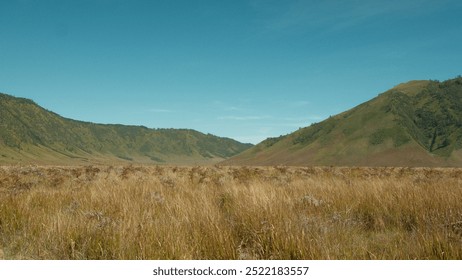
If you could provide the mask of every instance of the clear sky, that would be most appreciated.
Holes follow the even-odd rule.
[[[153,128],[189,128],[246,142],[256,143],[266,138],[286,134],[357,105],[402,82],[417,79],[448,79],[462,74],[462,1],[457,0],[255,0],[23,0],[0,0],[0,92],[33,99],[40,105],[65,117],[92,122],[142,125]]]

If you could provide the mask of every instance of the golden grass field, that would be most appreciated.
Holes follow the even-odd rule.
[[[80,166],[76,167],[40,166],[0,166],[0,258],[9,259],[241,259],[462,259],[462,169],[398,168],[274,167],[230,167],[220,166],[198,167],[141,166]]]

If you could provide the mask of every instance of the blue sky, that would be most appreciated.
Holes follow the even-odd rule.
[[[417,79],[448,79],[462,74],[462,2],[458,0],[400,0],[374,1],[362,0],[286,1],[264,0],[141,1],[133,0],[9,0],[0,2],[0,92],[33,99],[40,105],[65,117],[93,122],[142,125],[153,128],[189,128],[246,142],[256,143],[266,138],[286,134],[357,105],[402,82]]]

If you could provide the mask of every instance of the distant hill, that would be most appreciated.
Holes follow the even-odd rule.
[[[78,121],[64,118],[39,106],[31,100],[0,94],[0,164],[11,163],[30,163],[55,164],[127,162],[146,163],[203,164],[217,162],[239,153],[252,146],[251,144],[243,144],[231,139],[218,137],[188,129],[150,129],[141,126],[107,125]]]
[[[399,85],[352,109],[285,136],[267,139],[254,147],[224,162],[227,165],[324,165],[369,166],[462,166],[462,77],[443,82],[433,81],[413,81]]]

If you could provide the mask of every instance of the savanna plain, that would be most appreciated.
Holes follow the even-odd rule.
[[[0,166],[0,259],[114,259],[129,260],[152,259],[390,259],[462,259],[462,169],[450,168],[424,168],[286,167],[280,166],[270,167],[192,166],[121,166]]]

